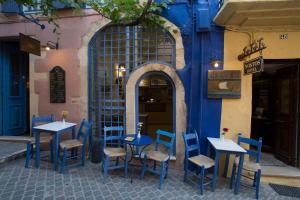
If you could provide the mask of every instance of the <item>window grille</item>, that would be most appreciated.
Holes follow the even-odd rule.
[[[93,131],[93,135],[102,136],[104,126],[125,126],[126,114],[125,100],[126,92],[126,83],[131,73],[143,65],[149,63],[162,63],[175,68],[175,40],[167,31],[159,27],[152,30],[148,30],[140,26],[125,27],[119,26],[109,26],[99,31],[98,31],[89,43],[89,118],[94,122]]]

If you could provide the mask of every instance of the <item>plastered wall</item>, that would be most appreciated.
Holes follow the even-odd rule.
[[[222,106],[221,129],[225,127],[230,130],[226,137],[237,141],[237,133],[242,132],[245,137],[250,137],[251,127],[252,98],[252,75],[243,75],[243,63],[237,59],[237,56],[242,53],[243,48],[249,44],[250,40],[249,34],[229,31],[225,31],[224,40],[224,70],[242,70],[242,88],[241,99],[223,99]],[[253,32],[253,38],[257,40],[262,37],[264,38],[264,42],[267,47],[263,52],[264,59],[291,59],[300,58],[300,32]],[[284,34],[288,33],[288,40],[280,40],[280,34]],[[250,57],[253,58],[259,55],[257,54]]]

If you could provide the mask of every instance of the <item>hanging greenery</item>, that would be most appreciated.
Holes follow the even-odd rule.
[[[59,2],[63,4],[77,12],[81,10],[85,5],[89,6],[101,15],[111,20],[112,25],[127,26],[133,26],[141,24],[145,26],[150,28],[158,25],[162,25],[166,22],[160,18],[159,15],[162,11],[168,7],[168,4],[173,2],[175,0],[160,0],[158,3],[153,0],[59,0]],[[56,22],[57,16],[57,8],[54,6],[57,1],[49,0],[16,0],[16,4],[26,6],[37,7],[41,10],[41,14],[48,17],[48,22],[53,24],[56,26],[53,30],[54,33],[59,33],[59,26]],[[9,0],[0,0],[0,3],[3,3]]]

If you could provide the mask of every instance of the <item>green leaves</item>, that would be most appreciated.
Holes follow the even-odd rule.
[[[107,18],[111,20],[113,25],[129,26],[133,26],[141,24],[148,27],[148,28],[155,27],[158,25],[162,25],[166,22],[160,18],[159,15],[165,9],[167,9],[169,3],[171,3],[175,0],[161,0],[159,4],[153,1],[155,0],[59,0],[59,2],[64,4],[68,7],[73,9],[79,13],[84,5],[89,5],[96,11],[100,14]],[[57,9],[54,4],[55,0],[16,0],[17,4],[22,5],[35,7],[40,6],[43,15],[48,17],[48,22],[54,24],[55,27],[53,31],[54,33],[58,33],[59,27],[55,20],[58,16],[57,15]],[[0,0],[0,4],[6,1],[8,0]]]

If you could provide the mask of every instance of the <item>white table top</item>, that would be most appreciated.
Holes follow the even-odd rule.
[[[233,152],[237,152],[246,153],[246,150],[244,149],[236,143],[230,139],[226,139],[222,140],[219,138],[215,138],[207,137],[208,140],[216,150],[227,151]]]
[[[63,123],[62,121],[55,121],[57,122],[53,122],[37,126],[33,127],[34,129],[50,131],[56,132],[62,130],[75,126],[76,126],[76,123],[71,123],[67,122]]]

